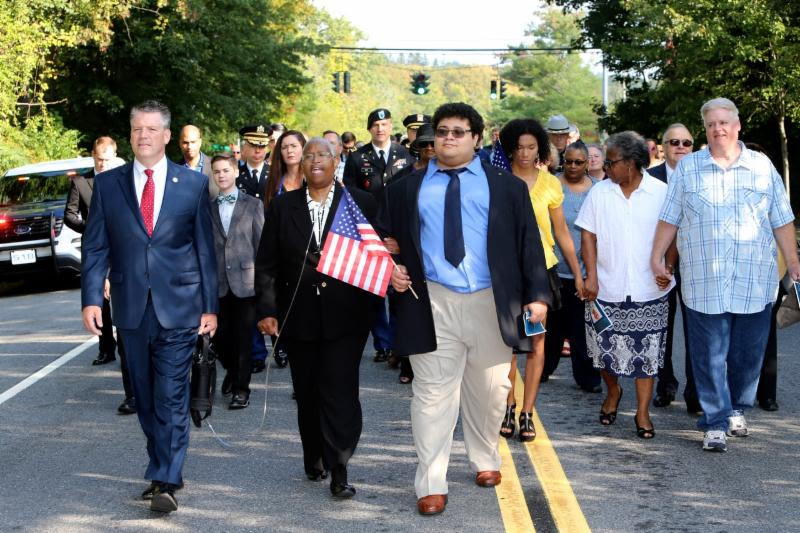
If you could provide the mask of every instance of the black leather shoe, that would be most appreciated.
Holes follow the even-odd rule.
[[[321,481],[327,479],[328,475],[328,471],[315,468],[310,470],[306,470],[306,474],[307,478],[311,481]]]
[[[258,360],[253,362],[252,363],[251,371],[253,374],[262,372],[265,368],[266,366],[265,361],[262,360]]]
[[[660,408],[669,406],[675,399],[675,393],[666,392],[664,393],[658,393],[653,400],[653,405]]]
[[[174,494],[177,486],[175,485],[159,483],[154,489],[151,500],[150,509],[153,511],[167,513],[175,511],[179,508]]]
[[[759,406],[766,411],[779,411],[779,405],[775,399],[766,399],[759,402]]]
[[[119,415],[128,415],[137,413],[136,407],[135,398],[125,398],[125,400],[119,405],[117,410]]]
[[[330,485],[330,490],[333,497],[340,499],[347,499],[355,496],[356,490],[353,486],[346,483],[338,483],[332,481]]]
[[[229,409],[234,410],[243,409],[249,406],[249,393],[236,393],[233,397],[229,405]]]
[[[95,366],[107,364],[115,361],[115,356],[113,352],[109,353],[100,352],[97,356],[92,362],[92,365]]]
[[[389,354],[387,350],[376,350],[373,360],[375,362],[386,362],[388,358]]]
[[[141,496],[143,500],[152,500],[155,490],[160,485],[160,482],[154,482],[151,482],[150,486],[142,492]],[[175,491],[179,490],[185,487],[182,481],[178,486],[173,485]]]
[[[232,390],[232,383],[233,379],[230,375],[226,373],[221,386],[221,394],[226,395],[231,394]]]
[[[687,413],[694,415],[698,415],[698,416],[702,414],[702,409],[698,400],[694,399],[685,399],[686,403]]]
[[[288,354],[284,350],[280,349],[273,352],[273,358],[278,368],[285,368],[288,363]]]

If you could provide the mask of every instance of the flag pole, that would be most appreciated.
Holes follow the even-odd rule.
[[[408,288],[411,292],[415,299],[419,300],[419,298],[418,296],[411,285],[410,283]],[[396,262],[394,261],[393,257],[390,256],[391,261],[395,268],[399,267],[398,266]]]

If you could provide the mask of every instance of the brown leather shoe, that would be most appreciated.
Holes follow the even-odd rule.
[[[501,483],[501,473],[498,471],[481,471],[477,473],[475,481],[478,486],[485,487],[493,487]]]
[[[418,511],[422,515],[435,515],[444,511],[447,501],[447,495],[433,494],[418,499],[417,504]]]

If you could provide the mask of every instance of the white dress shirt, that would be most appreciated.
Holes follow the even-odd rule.
[[[667,193],[667,185],[645,172],[639,186],[627,199],[618,185],[608,178],[592,186],[574,224],[596,235],[597,245],[597,256],[598,298],[607,302],[624,302],[629,295],[634,302],[647,302],[664,296],[675,284],[674,279],[666,291],[659,290],[650,266],[650,256],[659,215]]]
[[[257,178],[261,179],[260,178],[264,165],[263,161],[262,164],[255,168],[251,167],[248,163],[246,166],[247,170],[249,176],[252,177],[253,173],[253,169],[257,171]]]
[[[318,202],[312,199],[306,187],[306,195],[309,212],[312,223],[313,233],[319,248],[321,249],[324,243],[320,242],[321,237],[330,211],[334,194],[335,185],[330,188],[328,195],[323,202]]]
[[[226,201],[227,202],[218,202],[219,216],[226,236],[228,234],[233,212],[235,207],[235,202],[231,203]],[[229,194],[233,196],[238,200],[239,190],[235,186]],[[223,194],[221,191],[220,193],[221,197]]]
[[[389,154],[391,147],[391,142],[388,142],[386,148],[379,147],[373,143],[372,145],[376,156],[380,157],[380,151],[384,152],[383,158],[384,162],[388,165]]]
[[[665,161],[665,173],[667,181],[668,184],[675,170],[674,168],[670,167],[669,163]]]
[[[164,194],[167,175],[167,160],[165,155],[157,164],[152,167],[154,184],[155,185],[154,196],[153,228],[155,228],[163,201]],[[148,178],[144,171],[147,167],[141,164],[138,160],[134,159],[133,170],[135,190],[138,204],[141,206],[141,200],[143,191]]]

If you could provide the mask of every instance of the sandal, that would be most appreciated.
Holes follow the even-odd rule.
[[[648,440],[654,438],[655,434],[654,427],[646,428],[639,426],[637,419],[638,413],[634,417],[634,422],[636,427],[637,437]]]
[[[599,417],[599,421],[601,425],[608,426],[612,425],[615,421],[617,417],[618,408],[623,394],[623,390],[621,386],[617,385],[620,390],[620,394],[614,411],[607,413],[603,411],[601,406]]]
[[[503,437],[509,439],[514,436],[515,428],[515,412],[516,404],[508,406],[507,404],[505,415],[502,422],[501,427],[499,434]]]
[[[532,417],[532,412],[521,412],[519,419],[519,440],[522,442],[528,442],[533,441],[536,437],[536,433]]]

